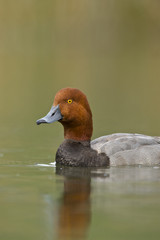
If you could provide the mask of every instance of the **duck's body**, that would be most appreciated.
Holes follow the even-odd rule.
[[[69,139],[65,139],[61,145],[59,147],[56,153],[56,162],[63,165],[73,166],[88,167],[108,166],[109,164],[109,160],[108,156],[104,153],[99,153],[95,150],[91,148],[90,143],[89,141],[78,141]]]
[[[105,136],[103,136],[92,141],[91,142],[91,147],[97,151],[99,153],[105,153],[109,158],[110,162],[110,166],[135,165],[143,165],[148,166],[160,164],[160,137],[153,137],[140,134],[118,133],[117,134],[113,134]]]
[[[91,141],[93,127],[92,122],[92,115],[89,104],[85,95],[80,90],[72,88],[64,88],[56,94],[53,105],[49,113],[45,117],[38,120],[37,124],[59,121],[64,126],[64,137],[65,139],[58,149],[56,155],[56,162],[61,164],[70,166],[97,167],[105,166],[136,165],[142,164],[146,166],[160,164],[160,137],[152,137],[140,134],[135,134],[121,133],[104,136]]]

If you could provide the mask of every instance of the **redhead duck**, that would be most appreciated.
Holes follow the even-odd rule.
[[[84,93],[77,89],[73,88],[63,88],[56,95],[51,109],[47,115],[37,121],[37,125],[44,123],[50,123],[58,121],[64,126],[64,140],[56,152],[56,163],[68,166],[95,167],[107,166],[134,165],[140,164],[147,165],[160,164],[160,137],[153,137],[140,134],[135,134],[121,133],[104,136],[91,141],[92,131],[93,131],[92,114],[88,101]]]

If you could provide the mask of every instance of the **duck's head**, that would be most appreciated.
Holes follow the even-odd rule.
[[[93,128],[92,119],[92,115],[89,104],[86,97],[84,93],[83,94],[80,90],[73,88],[65,88],[58,91],[54,99],[53,105],[50,110],[48,114],[44,117],[38,120],[37,119],[37,124],[46,123],[51,123],[57,121],[58,121],[63,125],[64,129],[64,135],[65,139],[71,139],[79,141],[83,141],[90,140],[92,135]]]

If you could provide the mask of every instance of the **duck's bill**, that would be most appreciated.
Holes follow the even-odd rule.
[[[37,125],[41,124],[42,123],[51,123],[62,119],[63,118],[60,110],[59,105],[55,106],[52,106],[50,110],[46,116],[36,121]]]

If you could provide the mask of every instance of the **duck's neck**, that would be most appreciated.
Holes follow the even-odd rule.
[[[64,138],[67,139],[72,139],[78,141],[90,141],[91,139],[93,128],[91,123],[90,125],[86,126],[87,125],[83,126],[73,126],[63,125],[64,127]]]

